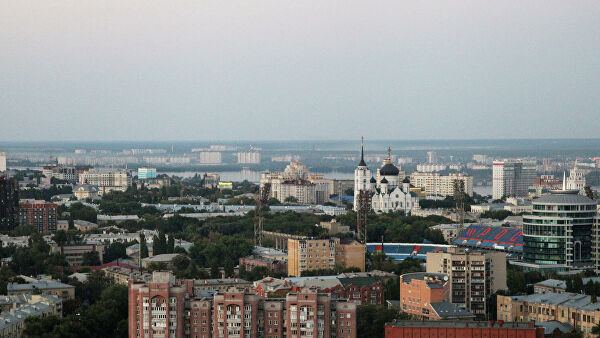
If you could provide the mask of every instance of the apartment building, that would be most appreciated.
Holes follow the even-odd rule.
[[[268,173],[262,175],[260,181],[261,186],[267,183],[271,184],[270,197],[275,198],[283,202],[289,197],[293,197],[301,204],[317,204],[326,202],[334,189],[334,180],[325,178],[322,174],[310,174],[307,168],[301,162],[291,162],[282,172]]]
[[[99,190],[98,195],[102,195],[111,191],[126,191],[129,186],[131,186],[132,180],[131,176],[128,171],[124,169],[118,170],[110,170],[90,169],[83,172],[79,175],[79,183],[84,184],[88,184],[98,186]]]
[[[52,315],[62,316],[62,299],[49,295],[25,295],[23,303],[13,308],[2,311],[0,315],[0,337],[21,337],[23,334],[24,324],[27,318],[34,317],[41,317],[43,318]]]
[[[577,330],[583,332],[585,338],[591,338],[597,336],[591,333],[593,327],[596,326],[600,317],[600,303],[588,295],[564,292],[562,293],[537,293],[529,295],[519,296],[497,296],[497,319],[502,320],[520,322],[529,322],[533,321],[537,322],[554,321],[565,323],[570,323]]]
[[[154,271],[152,281],[150,282],[135,282],[131,279],[128,283],[129,294],[128,307],[129,319],[128,323],[129,329],[129,337],[184,337],[184,312],[186,289],[183,285],[176,284],[174,276],[170,272],[160,271]]]
[[[305,239],[288,239],[288,275],[297,277],[301,276],[303,271],[320,270],[333,270],[336,266],[347,267],[355,267],[363,271],[365,270],[365,245],[353,239],[347,239],[341,240],[337,238],[325,239],[318,239],[309,238]]]
[[[299,277],[303,271],[318,270],[332,270],[335,268],[336,246],[340,241],[336,239],[288,239],[288,275]]]
[[[528,189],[533,183],[533,181],[536,177],[536,166],[535,162],[515,160],[508,160],[504,161],[494,161],[492,166],[493,184],[493,199],[500,199],[507,196],[524,197],[528,196]]]
[[[237,163],[240,164],[260,164],[261,160],[261,156],[259,152],[255,152],[251,151],[252,152],[238,152],[237,155]]]
[[[470,319],[475,317],[473,314],[449,302],[451,287],[451,282],[448,274],[440,273],[417,272],[405,274],[400,276],[400,307],[401,311],[417,318],[433,320],[448,319]]]
[[[288,293],[285,298],[267,299],[259,298],[257,294],[244,288],[231,288],[224,292],[209,293],[204,291],[197,292],[189,287],[189,283],[178,283],[171,273],[155,271],[151,282],[129,282],[129,337],[151,337],[162,336],[206,338],[211,337],[309,337],[356,337],[356,304],[344,301],[333,300],[328,295],[311,290]]]
[[[473,177],[470,175],[459,173],[454,173],[446,175],[442,175],[438,173],[424,172],[413,172],[410,176],[411,183],[416,187],[425,189],[425,194],[428,196],[441,196],[445,197],[454,195],[454,181],[463,181],[465,194],[473,197]]]
[[[21,284],[15,283],[8,283],[7,288],[7,295],[19,295],[40,293],[44,294],[53,295],[63,300],[71,300],[75,298],[75,287],[71,285],[62,283],[54,280],[39,280],[28,283]]]
[[[22,225],[34,227],[39,233],[48,232],[55,232],[57,225],[57,204],[48,202],[41,200],[25,199],[19,201],[19,224]]]
[[[90,244],[68,245],[59,246],[58,244],[52,243],[50,253],[59,253],[64,255],[69,265],[75,267],[83,265],[84,256],[86,253],[95,251],[97,252],[102,265],[104,250],[105,246],[98,244]]]
[[[504,252],[478,251],[469,251],[463,248],[454,248],[450,247],[443,251],[431,252],[427,253],[426,268],[427,273],[445,273],[449,275],[451,291],[449,301],[479,316],[486,315],[486,298],[497,291],[506,289],[506,256]]]

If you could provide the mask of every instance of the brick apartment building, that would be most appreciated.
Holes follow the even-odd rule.
[[[57,225],[57,204],[48,202],[41,200],[25,199],[20,201],[19,202],[19,224],[34,227],[39,233],[48,232],[55,232]]]
[[[450,289],[450,282],[447,274],[439,273],[416,272],[405,274],[400,276],[400,310],[417,318],[433,320],[439,320],[443,318],[454,319],[469,319],[475,316],[467,311],[460,308],[454,304],[449,303]]]
[[[384,288],[381,282],[372,277],[350,277],[328,276],[322,276],[320,277],[306,277],[283,279],[278,279],[271,277],[266,277],[261,280],[254,282],[253,289],[261,298],[266,298],[274,296],[282,297],[288,293],[311,289],[316,290],[320,293],[328,294],[332,299],[352,302],[358,305],[379,304],[385,304]]]
[[[265,267],[268,271],[272,272],[281,273],[287,273],[287,262],[263,257],[252,255],[247,257],[241,257],[239,260],[239,266],[244,267],[247,271],[251,271],[256,267]]]
[[[470,338],[492,337],[503,338],[544,338],[544,328],[535,326],[533,322],[528,323],[483,321],[396,321],[385,325],[385,338],[425,337]]]
[[[129,281],[129,337],[151,337],[162,336],[203,338],[214,337],[267,337],[271,338],[290,337],[357,337],[356,326],[356,303],[334,300],[328,295],[312,290],[288,293],[285,298],[264,299],[244,288],[231,288],[225,292],[194,291],[193,283],[178,283],[170,272],[154,271],[152,282],[139,282]]]
[[[449,301],[477,315],[483,316],[486,312],[486,301],[487,297],[499,290],[506,290],[506,254],[502,252],[478,251],[468,251],[463,248],[447,248],[446,251],[428,252],[426,262],[426,271],[436,273],[447,273],[451,282]]]

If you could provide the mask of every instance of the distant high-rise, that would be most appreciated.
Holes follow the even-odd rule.
[[[1,151],[0,152],[0,172],[3,172],[7,170],[6,157],[6,153]]]
[[[18,224],[19,208],[18,185],[16,180],[7,178],[7,177],[0,175],[0,230],[13,230]]]
[[[237,160],[238,164],[260,164],[261,160],[261,157],[259,152],[253,151],[249,151],[251,152],[238,152],[237,155]]]
[[[143,168],[138,168],[138,179],[152,179],[157,177],[157,173],[155,168],[151,168],[141,167]]]
[[[438,161],[437,153],[434,151],[431,151],[427,152],[428,159],[428,163],[437,163]]]
[[[500,199],[507,196],[524,197],[528,196],[528,190],[529,186],[533,185],[533,181],[536,177],[536,167],[535,162],[512,160],[508,161],[493,161],[493,199]]]

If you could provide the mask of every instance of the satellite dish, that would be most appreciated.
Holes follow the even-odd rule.
[[[444,281],[446,281],[448,280],[448,276],[444,276],[443,280],[444,278]]]

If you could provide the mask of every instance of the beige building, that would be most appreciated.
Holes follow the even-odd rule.
[[[115,284],[124,285],[128,285],[128,280],[138,281],[145,282],[150,282],[152,279],[152,274],[135,269],[128,268],[123,266],[111,266],[101,270],[105,276],[112,280]]]
[[[472,176],[460,173],[454,173],[447,175],[442,175],[438,173],[426,172],[413,172],[410,176],[411,183],[416,187],[425,188],[425,194],[429,196],[454,196],[454,181],[459,180],[464,182],[465,192],[468,196],[473,196],[473,178]]]
[[[345,225],[341,225],[343,224],[338,222],[334,219],[329,222],[320,222],[320,227],[327,229],[329,234],[331,235],[335,235],[339,233],[347,233],[351,231],[349,226]]]
[[[75,197],[79,200],[85,200],[89,198],[93,199],[98,197],[99,196],[99,192],[100,190],[98,186],[89,184],[78,184],[80,185],[76,185],[73,189],[73,193]]]
[[[569,323],[584,334],[584,337],[589,338],[596,337],[596,335],[591,333],[593,327],[597,324],[600,319],[600,303],[592,300],[591,296],[565,292],[563,293],[537,293],[529,295],[519,296],[497,296],[497,319],[512,322],[531,322],[558,321],[564,323]]]
[[[70,266],[78,266],[82,265],[83,261],[84,254],[89,252],[96,251],[98,254],[101,264],[103,260],[104,245],[89,244],[74,245],[70,245],[60,246],[56,244],[51,244],[51,253],[59,253],[65,256],[67,261]]]
[[[356,267],[363,271],[365,270],[365,245],[353,239],[347,239],[341,240],[336,237],[331,239],[288,239],[288,275],[299,277],[303,271],[322,270],[333,270],[336,266],[347,267]]]
[[[307,168],[301,162],[291,162],[283,172],[279,172],[263,174],[260,180],[261,187],[266,183],[271,183],[270,197],[278,199],[280,202],[284,202],[287,197],[294,197],[301,204],[321,204],[328,201],[329,197],[334,191],[334,180],[326,178],[322,175],[318,174],[310,174]]]
[[[426,266],[426,271],[436,273],[444,273],[448,274],[451,281],[451,285],[450,302],[462,307],[476,315],[486,315],[486,298],[497,291],[506,289],[506,254],[502,252],[468,251],[463,248],[447,248],[446,251],[434,252],[427,253]]]
[[[365,257],[366,245],[361,243],[354,239],[347,239],[341,239],[336,248],[335,264],[342,267],[349,268],[354,267],[360,269],[360,271],[365,271]]]
[[[62,283],[54,280],[38,280],[33,282],[24,284],[12,283],[8,283],[7,288],[7,295],[19,295],[39,293],[44,294],[53,295],[63,300],[71,300],[75,298],[75,287],[71,285]]]
[[[114,190],[119,191],[126,191],[129,186],[131,186],[132,180],[131,176],[128,171],[124,169],[118,170],[109,170],[92,169],[85,171],[79,175],[79,183],[84,184],[94,185],[99,188],[98,195],[102,195]]]

